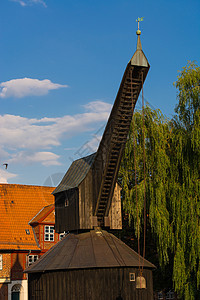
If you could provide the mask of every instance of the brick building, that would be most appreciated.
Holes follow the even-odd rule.
[[[28,300],[27,285],[27,274],[23,273],[24,269],[36,260],[55,244],[59,241],[60,237],[54,230],[55,219],[54,200],[52,193],[55,188],[51,187],[34,186],[11,184],[0,184],[0,209],[1,213],[0,228],[0,300]]]

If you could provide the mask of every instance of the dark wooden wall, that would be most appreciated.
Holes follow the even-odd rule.
[[[79,210],[80,224],[80,228],[83,229],[92,229],[93,227],[93,218],[92,220],[93,214],[93,185],[91,184],[92,180],[92,173],[91,169],[90,169],[87,175],[80,185],[79,188]]]
[[[59,233],[66,231],[76,230],[81,229],[92,229],[95,225],[93,217],[94,215],[93,187],[91,184],[92,180],[92,170],[90,170],[85,178],[79,186],[79,187],[55,194],[55,231]],[[109,224],[110,229],[122,229],[121,198],[121,188],[117,182],[116,184],[109,212]],[[68,206],[66,206],[66,201],[68,201]]]
[[[94,195],[93,191],[95,187],[96,186],[92,185],[93,172],[94,171],[90,170],[87,175],[86,177],[80,185],[79,188],[79,207],[80,225],[80,229],[92,229],[95,224],[93,219],[96,202],[95,200],[94,202]],[[109,211],[109,224],[110,229],[122,229],[122,225],[121,204],[121,188],[118,183],[116,183]]]
[[[61,192],[55,195],[55,231],[59,233],[61,233],[65,231],[76,230],[80,228],[79,217],[79,192],[78,188],[74,188],[63,192]]]
[[[136,285],[135,281],[129,281],[129,273],[139,274],[138,269],[129,267],[130,268],[112,268],[71,270],[41,273],[35,273],[29,274],[29,284],[28,288],[29,292],[29,300],[103,300],[116,300],[120,299],[127,300],[153,300],[153,292],[152,271],[145,269],[143,275],[146,279],[147,289],[136,289]],[[121,296],[121,298],[117,297]]]
[[[113,195],[108,217],[109,217],[110,229],[122,229],[122,217],[121,200],[121,188],[117,182],[116,184]]]

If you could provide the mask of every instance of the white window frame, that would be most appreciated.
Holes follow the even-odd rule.
[[[31,254],[27,256],[27,265],[29,266],[33,263],[38,259],[38,255],[35,255]]]
[[[44,232],[44,241],[46,241],[53,242],[54,240],[54,226],[49,225],[45,225]]]
[[[0,270],[4,269],[3,268],[3,256],[4,255],[0,254]]]
[[[166,299],[168,300],[173,299],[171,300],[175,299],[175,296],[173,291],[168,291],[166,294]]]
[[[65,236],[66,235],[65,230],[64,232],[59,234],[59,240],[62,240]]]
[[[129,273],[129,281],[135,281],[135,273]]]
[[[160,293],[159,291],[157,297],[158,295],[158,299],[163,300],[161,299],[165,299],[164,298],[162,291]]]

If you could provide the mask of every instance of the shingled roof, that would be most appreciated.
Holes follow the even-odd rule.
[[[51,271],[55,270],[76,269],[85,268],[83,269],[92,268],[121,267],[129,266],[130,267],[139,267],[139,265],[143,260],[138,254],[115,236],[105,231],[101,230],[97,231],[91,230],[92,231],[76,235],[74,234],[69,234],[61,241],[53,247],[37,261],[26,270],[27,273]],[[144,259],[144,268],[155,268],[155,266],[148,261]]]
[[[96,153],[94,153],[90,155],[79,159],[74,161],[71,165],[66,173],[60,183],[53,192],[53,194],[55,194],[64,191],[74,188],[78,187],[81,182],[83,181],[87,174],[93,162],[96,155]]]
[[[1,212],[0,229],[0,249],[6,250],[40,250],[37,246],[32,228],[28,223],[41,209],[43,207],[54,203],[54,198],[52,194],[54,187],[33,186],[29,185],[7,184],[0,184],[0,208]]]

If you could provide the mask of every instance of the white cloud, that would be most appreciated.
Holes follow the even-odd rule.
[[[107,110],[102,110],[101,107],[99,112],[96,106],[95,111],[91,111],[71,116],[70,115],[66,115],[62,117],[54,118],[50,118],[46,117],[41,119],[29,119],[24,117],[12,115],[6,115],[0,116],[0,147],[7,147],[11,149],[22,148],[22,149],[29,148],[27,149],[48,148],[60,145],[61,138],[65,138],[72,137],[75,133],[79,133],[91,130],[93,129],[90,127],[98,122],[103,122],[107,121],[108,116],[110,109],[108,111],[108,106],[104,105]]]
[[[45,7],[47,7],[46,3],[44,2],[46,1],[40,0],[29,0],[28,2],[31,4],[41,4]]]
[[[26,6],[26,3],[24,1],[20,0],[12,0],[13,2],[17,2],[18,3],[22,6]]]
[[[34,79],[28,78],[23,78],[19,79],[12,79],[12,80],[0,83],[0,98],[4,98],[13,97],[20,98],[28,96],[39,96],[47,94],[50,90],[53,90],[65,87],[69,87],[67,85],[63,85],[54,83],[47,79],[43,80]]]
[[[84,105],[85,109],[95,112],[101,112],[110,111],[112,106],[111,104],[98,100],[90,102],[88,104]]]
[[[6,159],[8,157],[9,153],[6,151],[4,150],[6,149],[2,149],[4,148],[0,146],[0,156],[1,162],[5,160],[3,159]]]
[[[8,183],[8,179],[18,176],[16,174],[10,173],[7,171],[0,169],[0,183]]]
[[[35,4],[40,4],[44,6],[45,7],[47,7],[46,3],[44,2],[46,1],[40,0],[11,0],[11,1],[19,3],[21,6],[29,6]]]
[[[101,124],[106,122],[112,105],[99,101],[89,103],[84,107],[88,110],[82,114],[70,115],[66,115],[62,117],[54,118],[49,118],[47,117],[39,119],[31,119],[19,116],[11,115],[4,115],[0,116],[0,153],[4,154],[5,159],[10,163],[32,163],[39,162],[45,166],[52,165],[59,165],[59,156],[48,150],[54,147],[59,146],[62,140],[64,140],[87,131],[94,131],[94,128],[97,128],[97,124]],[[95,138],[88,145],[96,150],[98,143],[98,139],[96,135]]]
[[[51,152],[34,152],[24,151],[20,151],[12,156],[12,158],[8,160],[8,162],[9,164],[14,163],[19,163],[19,162],[23,164],[32,164],[38,162],[45,166],[56,165],[60,165],[59,161],[58,163],[59,156]]]

